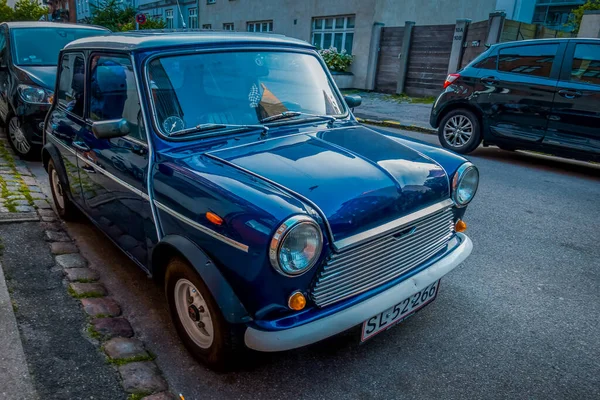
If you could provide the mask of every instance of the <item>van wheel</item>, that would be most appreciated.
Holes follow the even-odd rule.
[[[176,329],[184,344],[192,355],[210,368],[219,371],[234,369],[238,361],[234,358],[240,355],[243,348],[241,335],[237,333],[233,326],[225,320],[216,302],[204,282],[188,263],[181,258],[175,257],[168,264],[165,277],[165,289],[171,317]]]
[[[37,153],[38,147],[31,144],[27,137],[23,127],[18,117],[14,116],[9,116],[6,126],[9,144],[16,154],[22,158],[28,160],[34,158]]]
[[[61,182],[53,160],[50,158],[48,165],[48,170],[49,182],[52,193],[52,195],[57,212],[60,218],[67,221],[72,221],[78,219],[79,215],[78,210],[67,195],[67,189],[64,188]]]
[[[471,111],[464,109],[458,109],[452,111],[445,115],[441,122],[438,132],[439,140],[442,146],[446,148],[462,154],[466,154],[471,152],[477,148],[482,141],[480,124],[476,115]]]

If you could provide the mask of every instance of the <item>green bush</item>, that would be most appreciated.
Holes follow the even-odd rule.
[[[582,21],[583,16],[586,11],[600,10],[600,0],[589,0],[579,7],[572,10],[572,14],[568,23],[567,26],[572,27],[574,32],[578,32]]]
[[[319,50],[319,53],[325,62],[327,66],[330,71],[339,72],[347,72],[348,68],[349,68],[353,61],[353,55],[347,53],[345,49],[340,52],[335,47],[331,47],[328,49],[323,49]]]
[[[131,7],[122,7],[118,0],[107,0],[97,5],[91,5],[91,17],[89,23],[105,27],[114,32],[135,30],[135,22],[136,10]],[[166,25],[164,21],[160,19],[148,17],[146,23],[140,26],[140,29],[164,29]]]
[[[48,8],[44,6],[39,5],[36,0],[18,0],[14,6],[14,10],[9,6],[7,4],[7,0],[0,0],[0,22],[17,21],[36,21],[48,13]]]

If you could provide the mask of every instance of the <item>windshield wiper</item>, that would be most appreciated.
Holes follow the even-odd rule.
[[[198,133],[222,129],[225,129],[227,133],[234,131],[236,132],[239,131],[260,129],[264,132],[262,133],[266,135],[269,129],[266,125],[250,125],[228,124],[207,123],[205,124],[201,124],[194,127],[174,132],[169,134],[169,137],[173,137],[182,136],[194,133]]]
[[[333,123],[338,120],[336,117],[329,115],[321,115],[308,113],[297,111],[286,111],[279,114],[273,115],[262,119],[259,122],[264,123],[284,119],[295,118],[293,117],[304,116],[315,118],[325,119],[328,120],[328,125]]]

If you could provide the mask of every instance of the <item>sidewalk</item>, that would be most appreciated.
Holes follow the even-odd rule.
[[[412,102],[407,98],[379,93],[371,92],[352,91],[349,93],[361,95],[363,104],[354,110],[354,114],[361,122],[386,126],[403,129],[435,134],[438,132],[430,126],[429,120],[433,99],[415,99],[419,102]]]

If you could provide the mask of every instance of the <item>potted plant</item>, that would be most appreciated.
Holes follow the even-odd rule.
[[[348,70],[353,61],[353,55],[347,53],[345,49],[340,52],[334,47],[329,47],[331,48],[319,50],[319,53],[325,62],[328,68],[331,72],[336,83],[340,89],[352,88],[353,78],[353,74]]]

